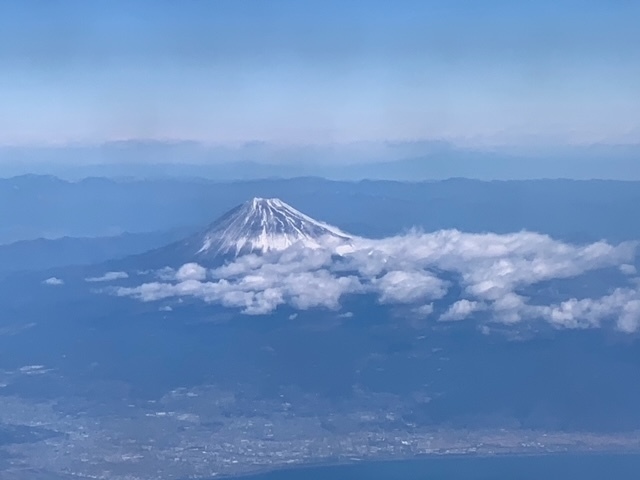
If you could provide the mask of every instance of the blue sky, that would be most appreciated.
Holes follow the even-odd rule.
[[[428,139],[444,139],[460,145],[539,145],[640,142],[640,2],[633,1],[384,1],[259,1],[231,0],[201,1],[51,1],[2,0],[0,14],[0,145],[96,143],[119,139],[183,139],[214,143],[231,143],[255,140],[291,144]]]

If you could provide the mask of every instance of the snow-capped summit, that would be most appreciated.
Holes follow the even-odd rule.
[[[192,262],[204,265],[218,265],[230,259],[250,253],[261,254],[284,250],[296,244],[308,248],[328,248],[340,255],[351,248],[353,237],[337,228],[309,217],[279,199],[273,198],[255,198],[232,209],[202,231],[185,239],[147,253],[135,256],[134,260],[138,268],[154,269],[169,266],[174,267]]]
[[[351,237],[337,228],[311,218],[277,198],[255,198],[231,210],[199,235],[201,242],[195,256],[229,256],[237,256],[248,253],[263,253],[282,250],[298,243],[308,248],[318,248],[328,239],[348,241]]]

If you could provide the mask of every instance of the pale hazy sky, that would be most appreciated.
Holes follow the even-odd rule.
[[[143,1],[99,0],[89,1],[3,0],[0,11],[0,145],[107,141],[117,139],[184,139],[221,143],[255,140],[293,144],[414,139],[444,139],[466,145],[487,144],[640,143],[640,1],[466,1],[289,0]]]

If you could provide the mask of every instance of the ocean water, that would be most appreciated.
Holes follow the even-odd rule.
[[[245,477],[248,480],[640,480],[640,455],[625,455],[603,454],[591,455],[557,454],[536,456],[455,457],[442,457],[404,461],[366,462],[336,466],[290,469]]]

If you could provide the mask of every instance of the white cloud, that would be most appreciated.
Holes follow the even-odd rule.
[[[107,282],[122,279],[126,279],[130,277],[126,272],[118,271],[113,271],[111,272],[106,272],[104,275],[96,277],[90,277],[85,279],[85,281],[90,282]]]
[[[175,275],[176,280],[181,281],[193,280],[197,280],[201,281],[206,279],[207,273],[207,269],[196,263],[187,263],[178,269]]]
[[[459,321],[465,319],[475,312],[481,310],[485,307],[481,302],[473,301],[466,299],[462,299],[452,304],[446,312],[439,317],[440,321]]]
[[[626,275],[634,275],[638,272],[635,266],[630,264],[621,264],[619,268],[622,273]]]
[[[59,286],[64,284],[64,282],[62,279],[55,277],[50,277],[43,281],[44,284],[54,286]]]
[[[622,309],[622,311],[618,318],[617,325],[618,329],[624,332],[631,333],[637,331],[640,326],[640,294],[638,297],[627,302]]]
[[[618,288],[608,295],[598,298],[570,299],[557,305],[530,307],[531,316],[543,318],[557,326],[567,328],[591,328],[601,326],[604,321],[612,321],[618,330],[629,333],[637,331],[640,326],[640,290],[629,288]]]
[[[422,305],[414,309],[413,308],[413,313],[420,318],[426,318],[432,315],[433,311],[434,311],[434,307],[432,303],[428,304]]]
[[[378,290],[380,295],[380,301],[383,303],[414,303],[419,301],[437,299],[442,297],[446,294],[447,284],[437,277],[426,271],[403,271],[393,270],[372,282]]]
[[[427,316],[432,315],[433,303],[444,302],[454,285],[464,298],[451,298],[439,320],[463,320],[482,310],[487,313],[481,317],[490,321],[512,324],[528,320],[542,319],[557,327],[572,328],[594,327],[611,320],[622,331],[633,331],[639,327],[637,299],[640,289],[621,285],[619,290],[597,299],[569,299],[554,305],[545,304],[545,298],[535,298],[535,285],[540,282],[577,277],[589,271],[613,267],[632,275],[630,267],[635,258],[636,245],[631,243],[613,245],[605,242],[577,245],[557,241],[546,235],[524,232],[501,235],[492,233],[470,234],[450,229],[427,234],[418,232],[384,239],[355,239],[350,250],[337,254],[332,248],[306,249],[296,244],[287,250],[262,255],[247,255],[209,272],[202,266],[192,263],[184,265],[177,271],[162,269],[158,281],[116,290],[119,295],[132,296],[146,301],[189,296],[228,307],[240,308],[245,314],[266,314],[285,304],[301,310],[319,307],[337,310],[344,295],[373,294],[381,303],[415,305],[414,312]]]
[[[46,369],[44,365],[26,365],[18,369],[18,372],[25,375],[42,375],[50,372],[52,369]]]
[[[492,313],[494,320],[507,324],[519,323],[523,318],[523,311],[526,311],[527,307],[526,300],[525,298],[513,292],[509,292],[498,298],[491,305],[493,311]]]
[[[179,282],[174,284],[154,282],[131,288],[120,288],[116,290],[118,295],[133,296],[144,301],[152,301],[177,296],[192,296],[211,303],[218,303],[224,306],[242,308],[245,314],[265,314],[271,312],[284,303],[288,303],[301,310],[317,307],[336,309],[340,306],[339,301],[342,295],[361,290],[360,280],[352,276],[335,277],[326,270],[319,270],[311,272],[297,272],[280,275],[275,275],[266,269],[266,271],[233,278],[207,282],[192,279]]]
[[[298,274],[289,278],[286,287],[291,297],[291,302],[293,306],[304,310],[314,307],[324,307],[337,310],[340,306],[339,301],[342,296],[349,293],[355,293],[363,290],[358,278],[351,276],[338,277],[334,276],[326,270],[321,270],[316,272],[310,272]]]
[[[157,278],[164,281],[174,281],[176,276],[176,272],[173,268],[165,267],[154,272],[152,271],[143,271],[138,273],[145,275],[150,273],[154,273]]]

